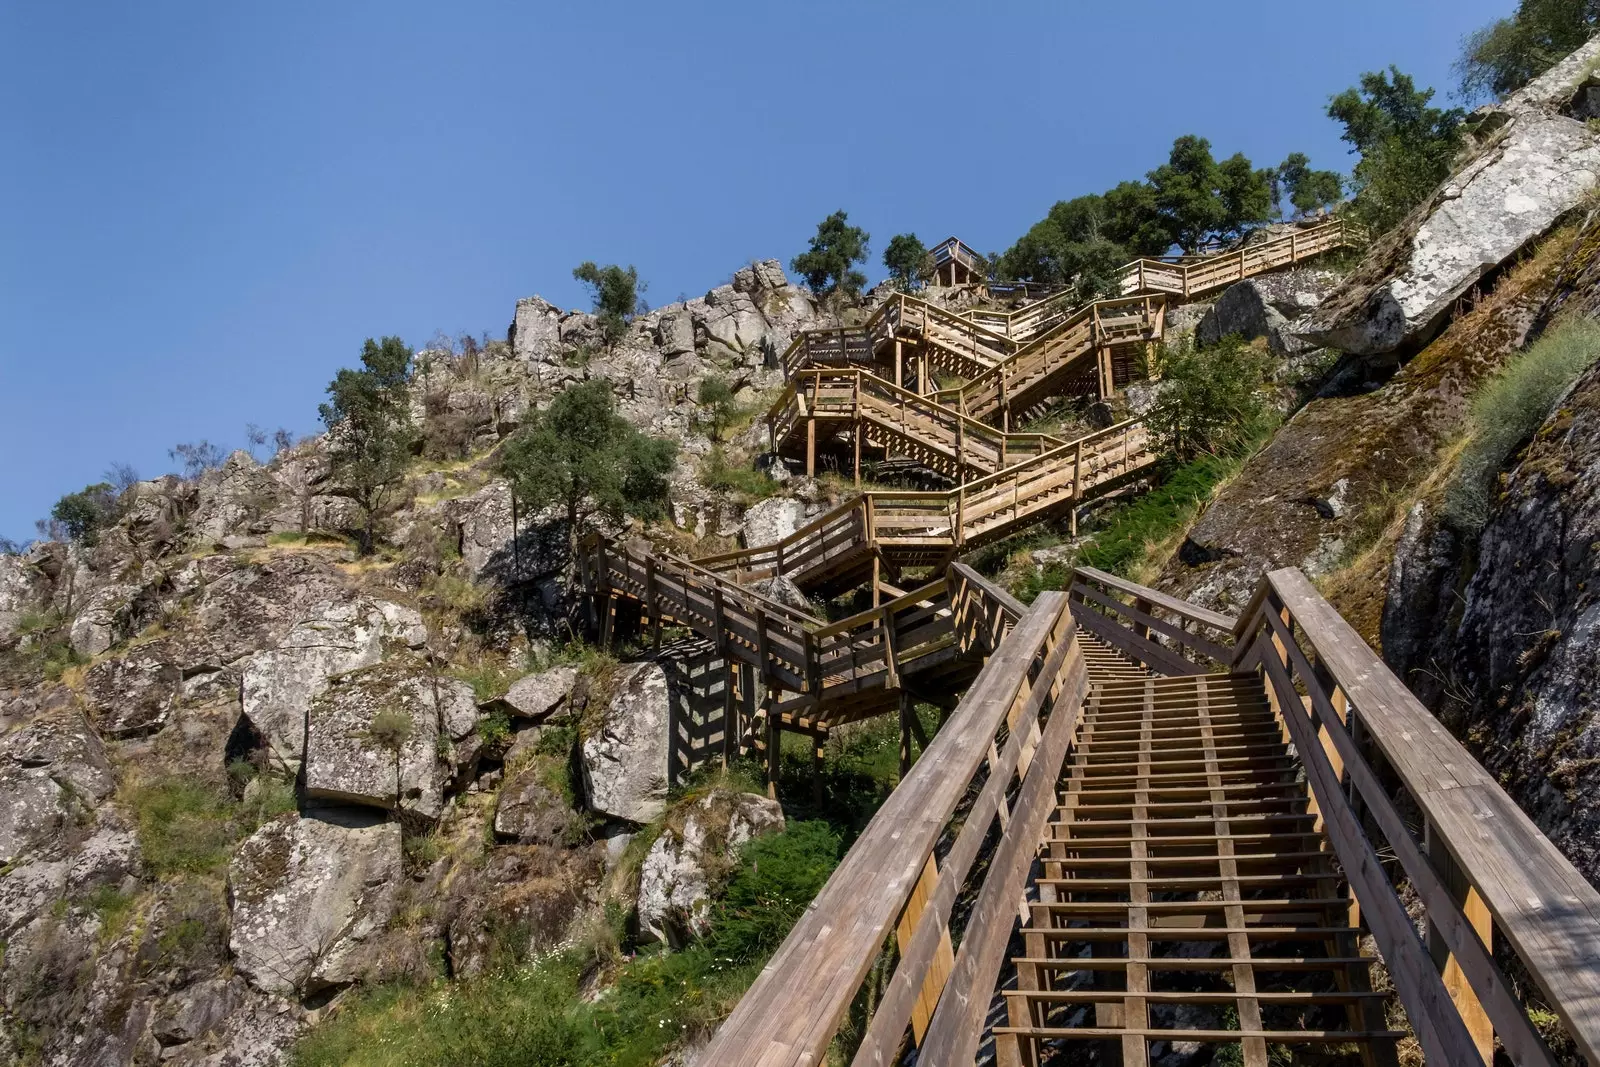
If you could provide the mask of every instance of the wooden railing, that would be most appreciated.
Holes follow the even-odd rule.
[[[1304,766],[1319,814],[1430,1064],[1488,1063],[1497,1039],[1512,1063],[1553,1064],[1510,980],[1496,961],[1502,947],[1515,957],[1589,1063],[1600,1061],[1600,895],[1296,569],[1268,573],[1236,630],[1234,669],[1258,672]],[[1426,944],[1395,889],[1402,878],[1424,910]],[[1421,815],[1421,832],[1412,830],[1413,810]]]
[[[1079,625],[1136,663],[1164,675],[1186,675],[1226,669],[1232,664],[1234,619],[1088,566],[1075,569],[1068,590]]]
[[[1156,459],[1142,419],[1124,421],[945,492],[869,491],[830,511],[777,543],[700,558],[698,565],[743,583],[782,573],[805,583],[807,574],[853,553],[873,547],[914,559],[919,553],[934,558],[994,540],[1047,514],[1087,499],[1092,491],[1113,485],[1153,463]]]
[[[1054,378],[1079,368],[1083,373],[1097,375],[1099,392],[1107,393],[1111,386],[1107,368],[1091,360],[1113,346],[1160,339],[1164,327],[1165,299],[1158,296],[1139,296],[1093,302],[1082,307],[1005,360],[956,389],[934,393],[935,400],[987,421],[1010,410],[1014,405],[1029,406]]]
[[[1189,299],[1255,275],[1282,268],[1342,247],[1357,247],[1366,240],[1365,231],[1359,225],[1336,219],[1294,231],[1285,236],[1227,253],[1174,262],[1160,259],[1140,259],[1122,269],[1119,282],[1120,291],[1126,294],[1158,292]]]
[[[1064,594],[1043,594],[995,651],[951,718],[888,798],[701,1056],[720,1067],[810,1067],[820,1061],[893,932],[899,960],[875,1005],[852,1064],[862,1067],[891,1064],[909,1029],[915,1041],[933,1043],[941,1032],[970,1028],[986,1010],[1038,836],[1053,807],[1055,782],[1073,734],[1088,682]],[[959,895],[977,893],[964,925],[952,921]],[[1006,830],[996,848],[984,848],[996,821]],[[964,596],[981,596],[981,586],[968,582]],[[948,851],[935,855],[944,836],[954,836]]]
[[[954,476],[970,471],[986,475],[1069,443],[1064,438],[1038,433],[1007,433],[861,369],[817,368],[796,372],[767,414],[774,448],[780,451],[805,419],[861,420],[945,461],[941,472]],[[814,451],[816,442],[808,437],[807,455]]]

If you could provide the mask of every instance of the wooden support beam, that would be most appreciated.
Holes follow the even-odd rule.
[[[911,734],[910,721],[914,713],[914,708],[909,694],[902,692],[899,697],[900,746],[899,759],[899,773],[902,780],[908,774],[911,766]]]

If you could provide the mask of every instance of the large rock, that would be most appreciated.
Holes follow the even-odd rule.
[[[415,609],[362,597],[317,605],[307,619],[293,627],[275,649],[251,655],[243,670],[242,703],[244,714],[266,740],[274,759],[292,774],[297,772],[302,758],[306,731],[306,714],[313,700],[334,676],[376,664],[383,659],[385,647],[420,648],[427,642],[427,631]]]
[[[743,527],[743,541],[746,548],[754,548],[774,544],[792,535],[806,523],[807,506],[799,500],[775,497],[759,502],[746,510]]]
[[[709,903],[712,892],[731,870],[738,848],[753,837],[783,830],[785,823],[781,805],[765,796],[717,790],[694,801],[669,816],[669,824],[649,849],[641,870],[637,906],[640,932],[678,947],[706,932]]]
[[[750,583],[750,589],[767,599],[799,611],[809,614],[816,610],[808,598],[791,579],[783,575],[775,575],[769,578]]]
[[[1600,38],[1596,38],[1555,68],[1504,102],[1479,110],[1471,127],[1481,139],[1474,152],[1425,206],[1374,246],[1362,268],[1301,327],[1301,336],[1320,344],[1367,357],[1414,351],[1436,334],[1455,302],[1490,272],[1513,257],[1578,205],[1600,179],[1600,134],[1567,111],[1600,51]]]
[[[1203,347],[1215,345],[1225,337],[1235,335],[1247,340],[1267,336],[1286,322],[1285,316],[1269,303],[1265,289],[1252,279],[1240,282],[1226,289],[1196,327],[1196,342]]]
[[[477,711],[470,686],[453,679],[432,677],[421,662],[398,656],[381,664],[334,678],[311,703],[306,725],[305,788],[308,797],[401,810],[432,821],[440,815],[446,788],[455,775],[456,756],[475,756]],[[373,731],[379,715],[403,716],[408,725],[397,749],[388,747]]]
[[[41,610],[43,603],[41,575],[19,554],[0,553],[0,641],[13,633],[24,615]]]
[[[106,659],[90,667],[84,678],[85,700],[97,726],[107,737],[122,738],[160,730],[167,722],[183,680],[183,673],[170,648],[171,642],[159,641],[132,650],[125,656]]]
[[[115,788],[115,777],[102,743],[79,711],[59,706],[40,715],[30,723],[0,738],[0,804],[0,866],[16,862],[20,857],[62,847],[61,833],[77,824]]]
[[[277,506],[280,488],[273,476],[246,451],[237,450],[230,454],[221,467],[204,473],[199,480],[199,502],[189,521],[195,539],[204,545],[220,544],[229,535],[243,532],[266,533],[271,524],[263,524],[259,530],[252,527]]]
[[[656,663],[644,662],[621,666],[615,674],[611,695],[593,728],[580,741],[582,778],[589,808],[598,814],[637,823],[648,823],[664,811],[667,788],[670,699],[665,672]]]
[[[496,703],[503,706],[512,717],[534,723],[540,723],[563,708],[571,696],[577,677],[577,671],[569,666],[559,666],[547,671],[527,676],[515,682]]]
[[[502,786],[499,792],[494,816],[494,831],[499,838],[525,844],[556,846],[565,843],[575,824],[575,814],[550,780],[551,774],[566,774],[566,765],[538,761],[511,776]]]
[[[369,825],[346,825],[290,814],[271,821],[241,844],[230,864],[228,881],[232,912],[231,949],[237,971],[254,987],[268,993],[305,995],[330,986],[341,986],[359,979],[372,961],[371,945],[392,916],[394,894],[401,878],[401,826],[383,821]]]
[[[1600,667],[1600,533],[1600,369],[1589,370],[1541,428],[1508,479],[1502,497],[1478,543],[1478,565],[1466,587],[1457,633],[1443,670],[1442,705],[1476,743],[1479,755],[1544,831],[1591,881],[1600,880],[1600,810],[1592,800],[1600,786]]]
[[[537,296],[518,300],[511,330],[511,341],[514,354],[518,359],[532,363],[546,362],[559,357],[561,309]]]

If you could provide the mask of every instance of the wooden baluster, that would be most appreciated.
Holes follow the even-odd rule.
[[[1445,985],[1485,1064],[1492,1064],[1494,1057],[1494,1030],[1486,1012],[1438,928],[1429,920],[1425,938],[1431,957],[1443,976]],[[1424,818],[1424,844],[1429,858],[1476,933],[1489,950],[1493,948],[1493,919],[1483,899],[1467,880],[1429,821]]]

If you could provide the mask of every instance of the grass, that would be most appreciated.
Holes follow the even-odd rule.
[[[1562,324],[1546,334],[1479,388],[1470,407],[1468,441],[1458,465],[1455,480],[1446,490],[1444,517],[1462,531],[1475,532],[1484,526],[1498,494],[1498,479],[1520,447],[1530,440],[1571,384],[1600,357],[1600,325],[1583,318]]]
[[[714,906],[709,937],[682,952],[649,951],[615,967],[614,981],[601,997],[585,996],[585,980],[596,963],[614,958],[614,953],[588,946],[467,981],[390,986],[359,992],[340,1003],[329,1019],[300,1041],[290,1058],[294,1067],[394,1067],[404,1064],[540,1065],[546,1067],[644,1067],[658,1063],[669,1050],[708,1033],[734,1004],[837,864],[841,840],[826,824],[801,822],[745,845],[723,898]],[[615,938],[622,916],[613,909],[606,933]]]
[[[1030,603],[1042,592],[1064,588],[1075,566],[1089,566],[1136,580],[1142,578],[1152,556],[1183,534],[1220,485],[1243,465],[1244,454],[1221,456],[1205,455],[1174,468],[1156,489],[1112,511],[1072,560],[1053,563],[1039,571],[1030,570],[1011,590],[1021,599]]]
[[[699,466],[697,473],[700,481],[713,490],[733,494],[748,502],[765,499],[773,495],[778,489],[778,484],[764,472],[750,467],[730,464],[722,446],[714,446]]]
[[[151,875],[158,880],[182,874],[217,872],[225,866],[235,843],[277,814],[295,809],[293,786],[276,778],[265,778],[254,788],[250,802],[236,801],[224,787],[197,779],[181,776],[168,776],[125,786],[121,799],[132,813],[143,859]]]

